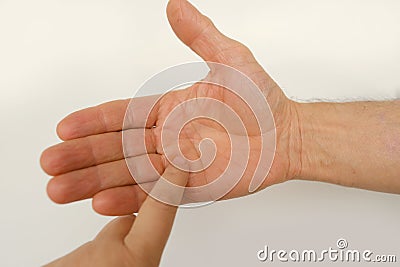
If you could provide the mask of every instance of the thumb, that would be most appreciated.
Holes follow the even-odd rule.
[[[256,61],[248,48],[242,44],[223,35],[214,25],[210,19],[202,14],[191,4],[185,0],[170,0],[167,7],[167,14],[169,22],[173,30],[179,39],[188,46],[205,61],[215,62],[229,65],[233,67],[236,65],[242,65],[245,63],[253,63]]]

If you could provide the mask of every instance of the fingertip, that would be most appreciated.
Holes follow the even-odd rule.
[[[167,6],[167,14],[169,18],[174,18],[174,15],[178,15],[181,14],[182,2],[185,2],[181,0],[169,0]],[[178,12],[178,14],[175,14],[175,12]]]
[[[187,1],[183,0],[170,0],[167,5],[167,16],[170,22],[180,22],[184,19],[186,18],[190,18],[190,16],[187,16],[189,12],[193,12],[194,7]]]
[[[47,194],[52,201],[58,204],[64,204],[68,203],[67,198],[69,197],[65,194],[66,190],[64,190],[63,185],[57,182],[53,177],[48,183],[46,188]]]
[[[98,214],[106,216],[115,216],[130,215],[138,211],[138,204],[134,202],[132,198],[123,194],[127,193],[122,191],[117,194],[119,192],[113,192],[112,193],[113,189],[109,189],[98,193],[93,197],[92,202],[92,207]]]
[[[167,4],[166,10],[167,12],[168,17],[170,18],[170,15],[174,15],[171,13],[173,12],[179,8],[179,4],[180,0],[169,0]]]
[[[45,155],[49,152],[46,152],[47,150],[48,149],[44,150],[41,154],[39,159],[39,163],[43,171],[47,174],[48,174],[47,169],[48,169],[47,162],[47,155]]]
[[[189,2],[185,0],[170,0],[167,6],[167,16],[170,24],[173,30],[179,39],[183,42],[188,45],[198,36],[201,31],[211,23],[211,20],[204,16]]]
[[[43,151],[40,157],[40,165],[43,170],[46,174],[51,175],[53,176],[58,174],[57,171],[57,170],[59,167],[59,159],[57,156],[58,154],[52,152],[53,147],[50,147]]]
[[[68,116],[62,120],[57,124],[56,129],[57,136],[62,140],[64,141],[73,139],[74,137],[75,132],[75,128],[68,122],[69,116]]]
[[[187,159],[186,159],[181,156],[177,156],[172,160],[173,164],[177,167],[173,168],[177,170],[175,171],[180,171],[178,170],[184,171],[182,170],[188,171],[190,166]]]
[[[182,204],[183,197],[188,181],[189,177],[189,173],[187,171],[186,161],[181,158],[175,158],[172,163],[177,165],[175,166],[171,164],[167,167],[162,175],[163,179],[159,179],[151,189],[149,194],[150,198],[147,199],[148,203],[152,203],[151,206],[155,206],[162,210],[174,210],[178,206]]]
[[[110,212],[110,207],[109,203],[105,199],[100,196],[98,196],[100,193],[96,195],[95,195],[92,200],[92,207],[94,211],[101,215],[107,216],[111,216],[116,215],[111,213]]]
[[[66,140],[64,132],[65,132],[63,122],[65,120],[62,120],[57,124],[56,129],[56,133],[59,138],[64,141]]]

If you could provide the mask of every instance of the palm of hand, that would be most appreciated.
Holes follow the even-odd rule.
[[[65,142],[48,149],[42,154],[41,163],[44,170],[55,177],[50,180],[48,187],[49,196],[58,203],[65,203],[93,197],[93,207],[97,212],[107,215],[121,215],[136,212],[147,195],[132,178],[124,158],[122,143],[122,132],[125,113],[131,100],[122,100],[104,104],[74,113],[63,120],[58,127],[58,134]],[[276,128],[276,147],[275,156],[268,177],[258,189],[264,188],[269,185],[285,181],[296,175],[298,161],[292,157],[291,148],[293,142],[291,136],[296,133],[295,105],[287,99],[281,90],[256,61],[249,50],[242,45],[220,34],[207,19],[198,13],[186,15],[169,10],[168,13],[170,21],[175,31],[181,39],[206,60],[224,63],[244,73],[258,86],[270,105]],[[249,191],[249,184],[257,167],[259,155],[263,147],[259,145],[262,134],[250,111],[244,107],[240,100],[222,88],[207,84],[197,84],[187,89],[173,92],[164,96],[160,102],[155,121],[160,125],[176,105],[190,99],[209,98],[221,101],[231,107],[241,117],[248,133],[246,137],[250,144],[249,162],[238,184],[219,198],[231,198],[247,195]],[[197,119],[189,123],[183,128],[178,140],[186,149],[185,156],[193,160],[200,157],[198,148],[201,140],[208,138],[217,146],[215,160],[211,166],[200,172],[191,172],[188,187],[195,187],[208,184],[217,178],[223,171],[231,159],[231,150],[226,131],[217,123],[207,119]],[[147,125],[150,132],[150,138],[146,138],[146,148],[148,143],[155,149],[147,154],[155,168],[161,174],[169,162],[165,159],[164,147],[161,146],[159,127],[151,128],[155,125]],[[190,34],[185,30],[192,27]],[[191,36],[195,31],[201,34]],[[178,19],[173,16],[185,16]]]
[[[182,153],[184,157],[191,161],[190,168],[190,177],[186,194],[188,202],[199,202],[212,201],[222,198],[233,197],[231,190],[235,186],[234,194],[244,195],[248,193],[249,181],[256,165],[261,149],[261,144],[255,142],[261,139],[255,118],[250,117],[251,112],[241,99],[225,88],[207,83],[198,83],[187,89],[170,92],[162,97],[157,104],[155,109],[158,113],[150,116],[150,123],[146,122],[147,126],[155,126],[146,132],[152,137],[144,139],[151,141],[146,144],[147,152],[155,152],[161,156],[159,166],[171,161],[177,154]],[[151,179],[142,177],[140,174],[145,172],[138,169],[151,171],[151,166],[144,166],[147,164],[137,164],[134,157],[126,162],[137,183],[148,193],[151,191],[151,186],[147,187]],[[275,132],[271,131],[268,141],[273,148]],[[128,149],[136,143],[127,141],[124,145]],[[150,177],[158,179],[163,170],[159,171]],[[237,111],[236,122],[232,117],[233,108]],[[127,139],[138,139],[127,134]],[[247,166],[250,159],[248,172],[244,175]],[[202,143],[204,140],[211,141],[206,144]],[[139,101],[146,102],[146,97]],[[143,104],[139,104],[139,108],[143,108]],[[234,105],[231,111],[229,105]],[[272,162],[272,156],[268,164]],[[229,164],[232,160],[235,164]]]

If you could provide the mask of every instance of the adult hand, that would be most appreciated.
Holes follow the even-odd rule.
[[[98,213],[106,215],[126,215],[137,211],[147,195],[131,176],[124,158],[122,143],[122,135],[124,116],[130,101],[129,99],[107,103],[73,113],[60,122],[58,126],[58,135],[64,142],[48,149],[43,154],[41,160],[42,167],[48,174],[53,176],[48,185],[48,193],[51,199],[58,203],[67,203],[93,197],[93,207]],[[242,44],[227,37],[220,33],[209,19],[200,13],[186,0],[170,0],[167,9],[168,18],[175,33],[181,40],[206,61],[225,64],[247,75],[257,86],[270,105],[276,128],[276,146],[275,155],[268,176],[258,189],[264,188],[270,185],[286,181],[296,176],[300,170],[300,143],[296,103],[288,99],[277,85],[257,62],[248,48]],[[251,146],[248,165],[241,180],[232,190],[222,197],[223,199],[243,196],[249,194],[249,185],[257,164],[262,147],[257,146],[260,138],[259,134],[250,132],[254,122],[233,94],[215,86],[204,84],[196,84],[187,89],[172,92],[164,96],[157,105],[148,122],[142,127],[147,127],[145,134],[147,153],[158,172],[162,172],[167,162],[160,144],[159,127],[155,127],[165,120],[170,111],[179,104],[189,99],[204,97],[216,99],[238,109],[241,117],[246,120]],[[218,149],[214,164],[202,172],[190,173],[188,187],[204,185],[216,178],[229,159],[230,148],[225,133],[217,123],[196,120],[183,130],[185,135],[195,145],[206,137],[212,139]],[[219,75],[211,70],[210,76]]]
[[[130,215],[118,218],[106,225],[93,241],[89,242],[67,255],[45,266],[48,267],[81,266],[94,266],[98,267],[105,266],[119,266],[123,267],[140,266],[150,267],[159,265],[163,250],[169,237],[170,233],[177,210],[176,206],[171,206],[158,201],[149,196],[144,202],[137,217]],[[181,191],[178,186],[174,191],[164,191],[164,193],[175,198],[183,196],[183,189],[187,182],[188,177],[188,173],[177,169],[171,165],[168,165],[163,174],[163,178],[174,184],[181,186]]]

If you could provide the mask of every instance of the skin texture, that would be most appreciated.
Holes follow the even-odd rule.
[[[383,192],[400,193],[400,101],[343,103],[323,103],[301,104],[289,100],[282,91],[257,62],[247,47],[225,36],[217,30],[209,19],[198,12],[191,4],[184,0],[171,0],[166,8],[169,21],[178,38],[206,61],[226,64],[244,73],[258,86],[270,105],[276,128],[276,147],[275,156],[268,176],[259,189],[293,179],[300,179],[325,182]],[[126,165],[122,149],[122,129],[124,117],[130,99],[110,102],[73,113],[61,121],[57,128],[58,135],[64,142],[49,148],[43,152],[41,159],[42,168],[52,177],[47,188],[50,198],[57,203],[68,203],[92,197],[94,210],[103,215],[127,215],[139,211],[137,219],[131,215],[119,218],[104,228],[97,238],[68,255],[56,261],[48,266],[157,266],[172,226],[176,208],[159,202],[147,196],[133,180]],[[211,168],[196,174],[179,171],[171,166],[165,158],[160,145],[158,129],[153,127],[161,124],[176,105],[190,98],[203,96],[219,100],[230,105],[240,106],[240,101],[215,86],[197,84],[189,88],[167,94],[157,106],[146,125],[145,136],[147,152],[157,171],[178,184],[190,186],[205,184],[218,175],[219,168]],[[213,139],[219,149],[217,155],[218,165],[224,165],[229,159],[226,141],[223,131],[218,124],[200,120],[190,124],[184,131],[180,139],[186,157],[195,158],[199,156],[198,141],[208,137]],[[240,197],[249,194],[248,187],[260,149],[257,145],[258,133],[248,134],[252,144],[249,166],[237,186],[221,199]],[[250,117],[248,125],[251,129],[252,123]]]
[[[339,103],[321,103],[299,104],[299,111],[301,119],[302,153],[302,167],[298,178],[308,180],[325,182],[363,189],[400,194],[400,100],[396,101]]]
[[[93,199],[93,208],[99,213],[105,215],[126,215],[137,212],[146,195],[131,177],[125,163],[122,148],[122,127],[125,113],[130,99],[107,103],[73,113],[61,121],[57,128],[57,133],[64,142],[49,148],[42,154],[41,165],[48,174],[53,176],[48,185],[48,193],[51,199],[58,203],[67,203],[89,198]],[[179,38],[206,61],[222,63],[240,71],[249,77],[260,89],[270,105],[275,122],[277,143],[275,157],[268,176],[259,189],[291,179],[297,175],[300,167],[298,154],[299,144],[296,138],[298,131],[295,103],[289,100],[278,86],[259,65],[248,48],[220,33],[208,18],[199,13],[188,1],[170,1],[167,8],[167,15],[173,30]],[[239,101],[226,91],[207,84],[197,84],[187,89],[173,92],[165,96],[152,113],[148,125],[148,147],[155,147],[156,153],[149,152],[154,164],[162,171],[166,162],[160,147],[159,128],[152,128],[153,125],[159,125],[176,105],[190,98],[207,97],[219,100],[230,106],[241,110]],[[224,133],[218,124],[197,120],[184,129],[183,134],[189,137],[195,148],[199,140],[209,137],[213,139],[220,151],[214,166],[201,173],[191,175],[187,186],[204,184],[218,176],[218,166],[224,166],[229,159],[229,150],[226,145]],[[250,179],[257,164],[260,147],[252,145],[249,164],[242,179],[235,188],[222,198],[224,199],[244,196],[248,194]],[[257,143],[257,134],[250,136],[251,143]],[[249,128],[253,122],[248,122]]]

